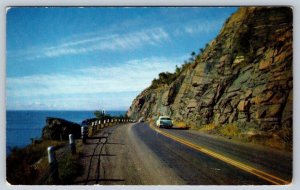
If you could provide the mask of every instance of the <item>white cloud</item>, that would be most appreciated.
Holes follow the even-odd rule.
[[[32,48],[27,50],[11,52],[7,55],[23,59],[32,60],[42,58],[46,58],[57,57],[67,55],[82,54],[97,51],[117,51],[130,50],[138,48],[147,45],[157,45],[164,41],[169,40],[169,35],[163,28],[155,28],[122,34],[118,34],[114,33],[105,35],[102,33],[100,34],[96,33],[87,35],[83,34],[76,39],[72,39],[72,41],[64,42],[58,44],[53,46],[47,47],[40,47]]]
[[[221,20],[214,20],[209,22],[207,21],[200,21],[202,22],[196,21],[192,21],[176,29],[173,34],[176,35],[194,34],[205,33],[205,34],[209,33],[213,31],[216,31],[221,25],[222,27],[223,20],[219,19]]]
[[[71,70],[66,74],[35,75],[18,77],[8,77],[6,86],[7,98],[7,109],[76,109],[80,110],[87,109],[98,109],[100,105],[105,109],[127,109],[130,105],[132,100],[144,89],[150,85],[152,80],[157,77],[160,72],[167,71],[171,72],[175,70],[175,65],[181,65],[183,57],[172,58],[158,57],[154,57],[136,60],[130,60],[122,64],[103,67],[90,67],[83,69]]]
[[[209,33],[218,29],[223,22],[220,18],[219,20],[209,21],[211,22],[200,20],[192,20],[186,23],[170,23],[166,26],[162,26],[124,33],[125,34],[120,34],[116,27],[113,27],[100,31],[78,34],[75,35],[71,38],[61,39],[61,42],[51,46],[44,45],[37,47],[31,47],[27,49],[18,51],[16,50],[7,52],[8,57],[18,58],[18,60],[33,60],[43,58],[49,58],[70,55],[84,54],[99,51],[119,51],[132,50],[149,45],[158,45],[163,43],[161,42],[170,42],[173,35],[174,36],[180,36],[190,34]]]
[[[67,74],[33,75],[29,76],[15,77],[7,77],[7,96],[17,98],[26,97],[35,97],[71,94],[84,94],[107,93],[113,93],[133,91],[140,91],[150,85],[153,78],[157,77],[160,72],[165,71],[174,71],[176,65],[182,64],[181,58],[170,59],[164,58],[147,58],[145,59],[128,61],[123,64],[106,67],[90,67],[83,69],[71,71]]]

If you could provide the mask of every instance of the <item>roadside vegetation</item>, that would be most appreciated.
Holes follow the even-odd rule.
[[[185,71],[189,68],[191,67],[194,68],[199,62],[202,55],[206,48],[208,48],[208,44],[206,44],[204,49],[202,48],[199,49],[199,53],[198,54],[193,51],[190,55],[191,57],[187,60],[180,66],[177,66],[177,64],[175,70],[173,73],[167,72],[163,72],[159,73],[158,78],[156,78],[152,81],[151,86],[151,88],[157,88],[162,85],[166,84],[168,85],[172,83],[175,80]]]
[[[187,123],[181,120],[173,120],[174,127],[178,129],[190,129],[200,131],[211,135],[215,135],[229,139],[231,139],[237,142],[241,142],[254,144],[266,146],[277,149],[281,150],[292,151],[292,137],[290,137],[286,134],[290,134],[290,132],[275,133],[271,134],[260,130],[258,125],[252,122],[235,122],[227,124],[219,124],[211,123],[203,125],[195,125],[192,123]],[[156,128],[156,119],[159,117],[151,117],[147,120],[150,126]],[[283,138],[288,138],[285,143],[282,140]],[[283,134],[287,137],[282,137]]]
[[[95,117],[99,120],[114,119],[127,119],[129,118],[126,114],[117,116],[112,116],[109,114],[105,113],[105,111],[103,110],[96,110],[94,113]]]
[[[70,154],[65,155],[59,162],[58,169],[59,174],[60,184],[65,185],[72,184],[75,178],[81,174],[82,174],[83,169],[82,171],[83,166],[79,163],[79,155],[78,153],[74,155]]]
[[[241,132],[241,129],[239,128],[237,123],[232,123],[224,125],[222,127],[221,126],[219,130],[220,134],[222,134],[223,136],[234,137],[238,137]]]
[[[56,149],[57,155],[60,184],[70,184],[74,178],[80,174],[81,170],[81,166],[78,161],[79,157],[79,150],[76,155],[71,155],[69,149],[68,142],[64,141],[56,141],[51,140],[47,141],[41,141],[37,143],[29,145],[23,148],[14,148],[10,154],[6,159],[6,164],[7,182],[13,185],[29,185],[50,184],[54,184],[49,178],[49,167],[47,155],[47,148],[50,146],[54,146]]]
[[[42,166],[37,166],[37,164],[43,164],[42,160],[41,159],[47,155],[47,147],[50,146],[54,146],[58,148],[62,146],[63,146],[64,142],[54,141],[46,141],[36,144],[31,144],[24,148],[14,148],[10,154],[6,159],[7,167],[7,181],[12,184],[34,184],[36,179],[40,174],[40,172],[39,168],[45,168]]]
[[[173,125],[177,127],[178,128],[187,128],[187,124],[183,121],[173,121]]]
[[[259,130],[259,128],[256,124],[249,122],[233,122],[235,123],[231,123],[223,125],[217,125],[214,123],[212,123],[204,125],[198,127],[194,127],[194,129],[205,133],[219,135],[217,136],[222,136],[229,139],[233,139],[238,141],[267,146],[277,149],[292,151],[292,141],[283,142],[281,139],[284,137],[280,137],[278,136],[285,134],[283,133],[274,133],[272,134]]]
[[[214,130],[216,127],[217,126],[213,123],[208,124],[204,125],[198,130],[202,131],[206,131],[206,132]]]

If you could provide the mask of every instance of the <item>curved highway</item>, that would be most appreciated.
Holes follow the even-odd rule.
[[[137,185],[178,185],[182,184],[189,185],[263,185],[286,184],[291,181],[291,156],[286,155],[281,152],[269,151],[259,148],[246,145],[229,142],[225,140],[211,137],[203,134],[188,130],[161,129],[151,128],[147,123],[139,123],[135,124],[124,124],[104,129],[98,136],[105,134],[110,134],[100,147],[98,139],[95,144],[92,138],[88,140],[90,144],[85,146],[83,152],[82,161],[86,167],[85,172],[90,168],[98,168],[95,173],[86,172],[74,183],[79,184],[115,184],[120,185],[124,184]],[[94,155],[100,155],[94,160],[86,156],[91,154],[92,150]],[[99,153],[97,153],[95,146],[99,147]],[[283,161],[287,163],[280,163]]]

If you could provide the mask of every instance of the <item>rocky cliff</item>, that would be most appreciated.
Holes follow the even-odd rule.
[[[81,134],[81,127],[79,124],[68,121],[63,119],[57,118],[47,117],[46,120],[46,124],[42,132],[42,139],[51,140],[68,140],[69,138],[69,134],[73,134],[74,136],[74,138],[80,138]]]
[[[292,62],[293,58],[292,40],[293,32],[293,18],[292,9],[285,7],[242,7],[226,21],[218,36],[195,58],[196,59],[169,84],[152,85],[136,97],[127,113],[131,118],[138,118],[142,116],[146,118],[154,118],[160,115],[169,115],[178,121],[183,121],[193,128],[202,128],[209,125],[222,129],[235,124],[240,134],[252,134],[259,135],[276,142],[274,146],[292,146],[292,120],[293,86]]]

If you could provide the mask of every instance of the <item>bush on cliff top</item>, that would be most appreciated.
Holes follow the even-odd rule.
[[[175,72],[173,73],[167,72],[163,72],[159,73],[159,76],[153,80],[151,86],[152,88],[156,88],[160,86],[161,85],[165,84],[169,85],[170,84],[180,76],[182,72],[184,72],[187,68],[192,67],[194,68],[199,60],[200,60],[201,56],[205,50],[206,49],[208,48],[208,44],[206,44],[205,47],[205,49],[201,48],[200,47],[199,52],[197,55],[194,51],[191,53],[191,57],[187,60],[179,67],[176,64]]]

